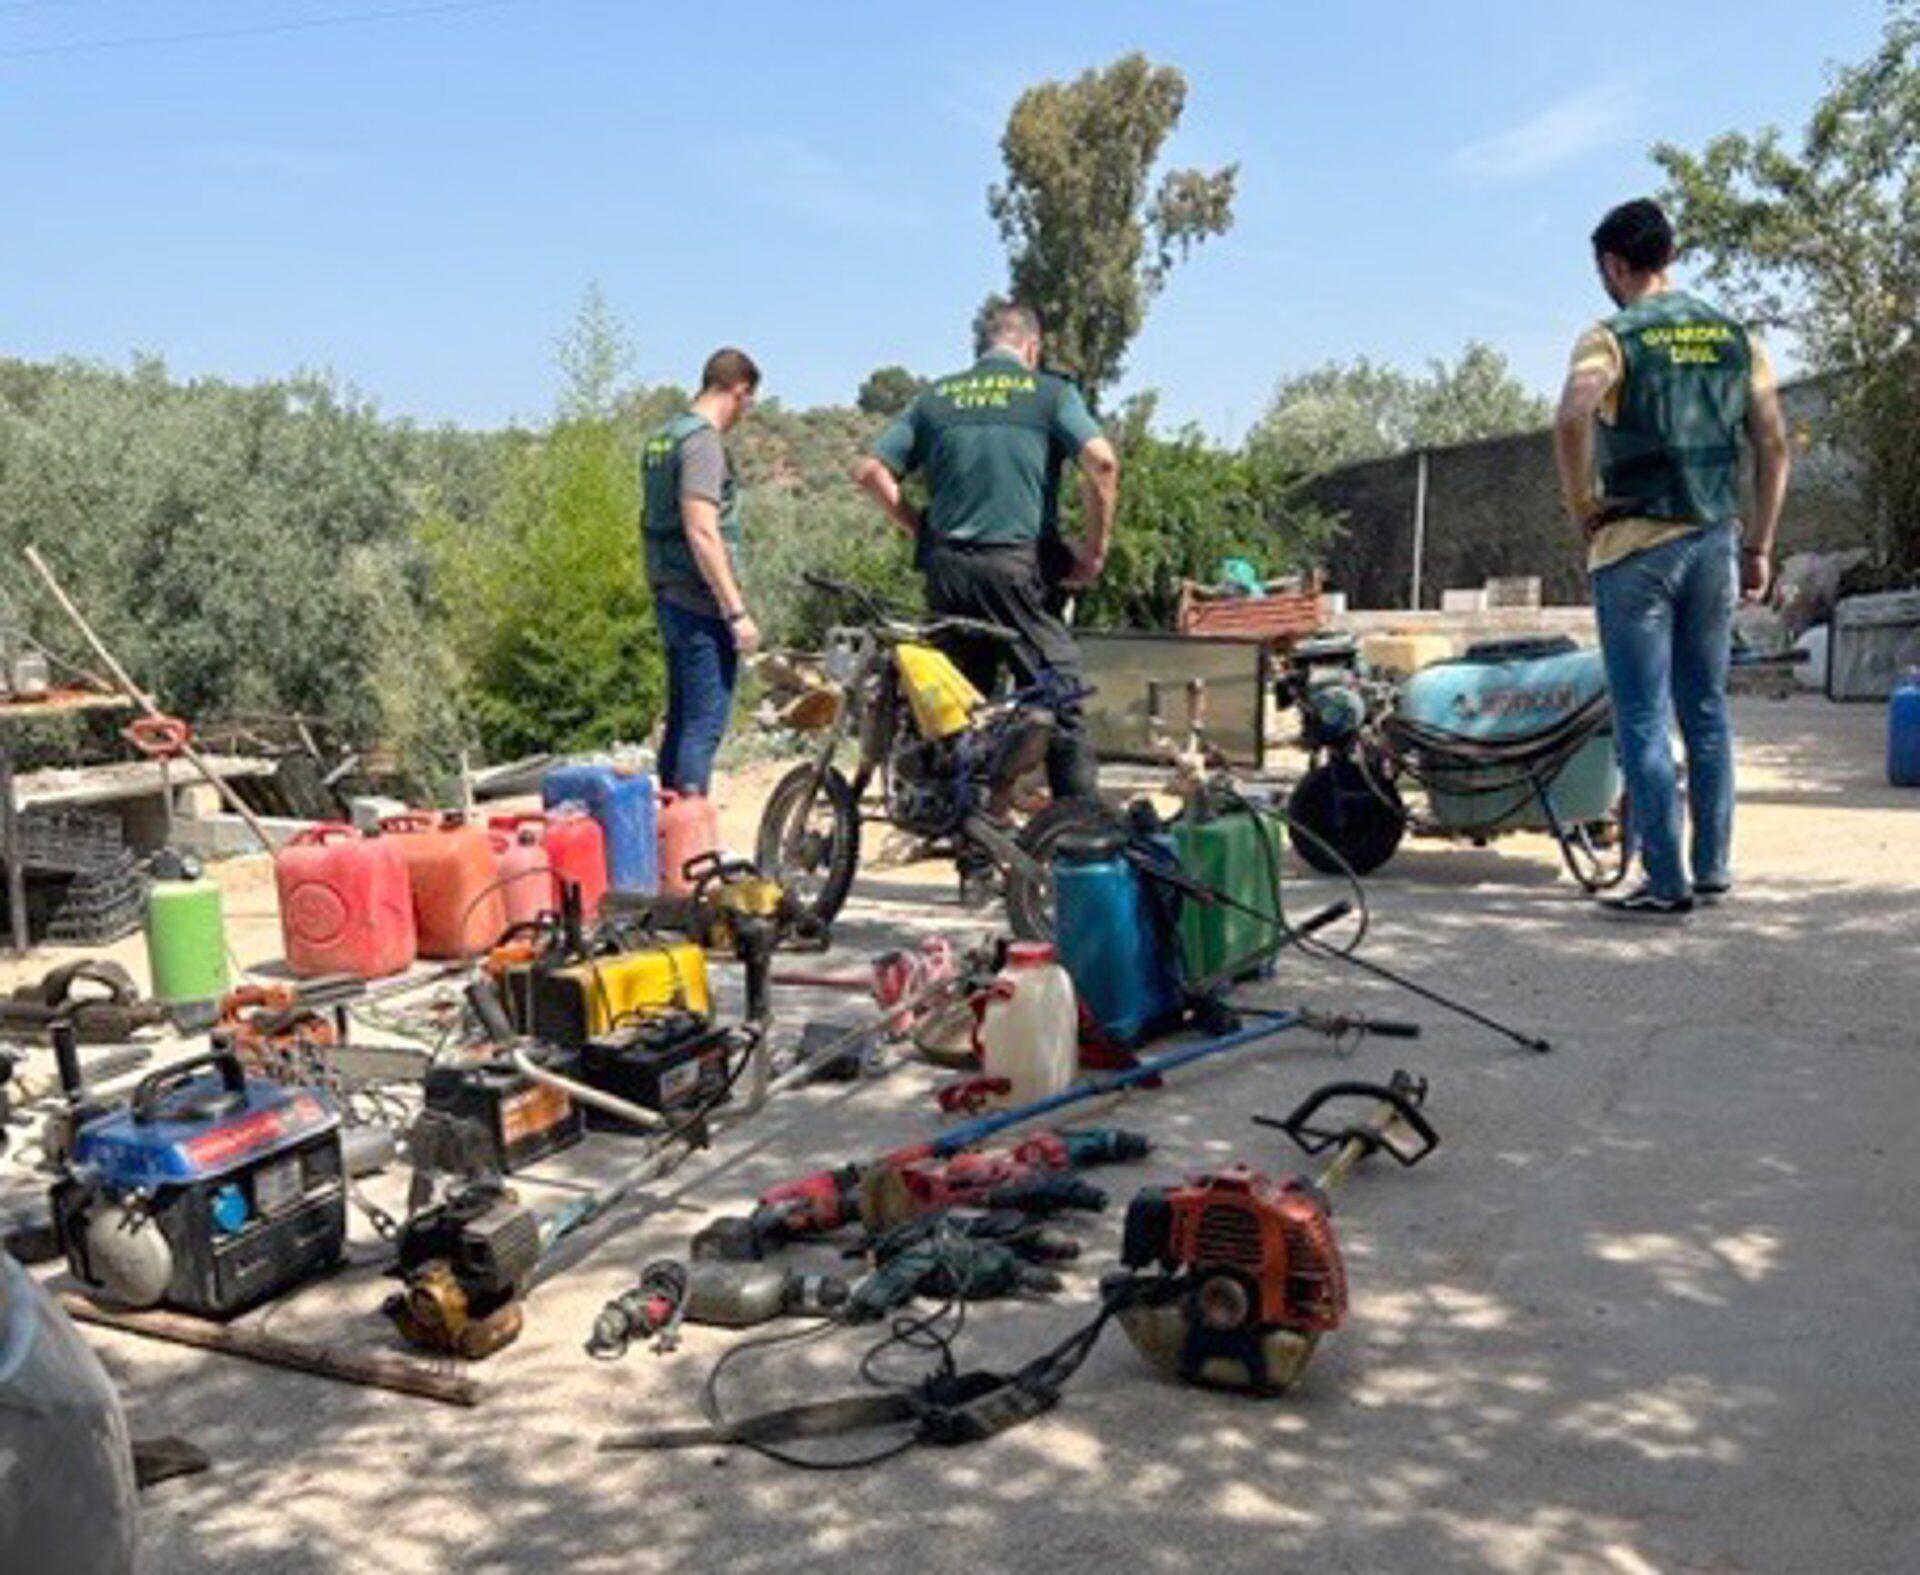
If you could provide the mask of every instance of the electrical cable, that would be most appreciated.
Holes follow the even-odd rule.
[[[180,32],[120,36],[0,50],[0,60],[55,57],[133,48],[217,41],[321,30],[341,26],[496,9],[515,4],[521,0],[433,0],[429,3],[385,7],[352,12]]]
[[[776,1462],[801,1470],[836,1471],[863,1469],[896,1457],[919,1445],[919,1418],[911,1410],[930,1385],[955,1378],[959,1371],[953,1348],[965,1327],[971,1258],[953,1255],[954,1237],[938,1230],[921,1246],[939,1258],[950,1291],[932,1312],[902,1314],[889,1319],[887,1332],[863,1352],[855,1370],[862,1383],[908,1401],[912,1430],[903,1437],[864,1454],[840,1459],[825,1459],[798,1454],[748,1435],[732,1436],[719,1399],[720,1380],[726,1369],[747,1352],[808,1343],[851,1324],[843,1317],[829,1317],[800,1330],[749,1339],[730,1348],[716,1361],[702,1387],[702,1409],[710,1425],[729,1442],[738,1443]],[[879,1363],[895,1348],[923,1351],[936,1357],[932,1366],[910,1379],[889,1377],[879,1372]]]

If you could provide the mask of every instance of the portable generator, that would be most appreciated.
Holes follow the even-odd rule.
[[[165,1306],[222,1319],[311,1278],[340,1258],[346,1231],[346,1196],[339,1116],[323,1091],[248,1078],[232,1051],[215,1051],[151,1074],[139,1084],[128,1105],[83,1119],[73,1140],[67,1175],[50,1190],[53,1215],[72,1272],[92,1291],[130,1308]]]
[[[641,1020],[587,1040],[576,1061],[579,1081],[624,1101],[668,1116],[717,1104],[726,1098],[734,1039],[732,1032],[690,1012],[674,1011]],[[633,1131],[638,1129],[619,1117],[589,1106],[586,1125],[595,1130]]]
[[[1171,1188],[1148,1189],[1135,1197],[1126,1213],[1121,1256],[1124,1269],[1106,1278],[1103,1294],[1137,1349],[1159,1370],[1184,1382],[1269,1396],[1282,1393],[1298,1379],[1324,1333],[1341,1327],[1348,1310],[1347,1278],[1327,1196],[1357,1161],[1383,1147],[1404,1165],[1418,1164],[1439,1142],[1421,1110],[1426,1082],[1397,1071],[1389,1085],[1337,1082],[1313,1092],[1285,1121],[1256,1117],[1262,1124],[1278,1127],[1310,1154],[1338,1145],[1336,1157],[1317,1177],[1276,1180],[1246,1166],[1233,1166]],[[1330,1129],[1314,1125],[1322,1108],[1357,1097],[1376,1102],[1366,1120]]]

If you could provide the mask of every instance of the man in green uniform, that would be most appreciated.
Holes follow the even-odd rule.
[[[644,537],[647,570],[663,644],[668,680],[667,709],[659,760],[660,782],[678,793],[705,794],[730,711],[740,657],[757,651],[760,637],[740,589],[738,564],[742,541],[740,491],[722,439],[750,410],[760,381],[759,370],[745,352],[727,347],[714,353],[704,365],[701,390],[688,408],[647,437],[643,447]]]
[[[1728,894],[1734,805],[1733,744],[1726,691],[1736,588],[1755,600],[1768,590],[1774,541],[1791,466],[1785,426],[1766,350],[1738,321],[1670,284],[1674,231],[1659,206],[1642,198],[1611,210],[1591,238],[1603,287],[1619,310],[1580,338],[1563,393],[1555,434],[1565,506],[1586,537],[1599,634],[1613,703],[1616,743],[1646,874],[1644,886],[1603,904],[1616,916],[1674,918]],[[1676,712],[1686,751],[1692,833],[1686,861],[1681,854],[1682,809],[1670,738]],[[1754,509],[1743,527],[1740,517],[1740,439],[1744,432],[1755,455]]]
[[[1016,637],[1008,643],[977,635],[950,638],[947,652],[977,688],[991,695],[1006,660],[1021,687],[1045,682],[1055,688],[1057,730],[1047,753],[1050,786],[1056,797],[1092,796],[1097,786],[1097,761],[1086,736],[1079,655],[1061,613],[1062,592],[1092,584],[1104,567],[1117,496],[1119,461],[1073,383],[1039,369],[1042,334],[1032,310],[1008,303],[988,313],[983,354],[972,367],[937,380],[883,432],[854,479],[913,542],[932,611],[994,623]],[[1086,537],[1076,549],[1062,539],[1057,525],[1061,469],[1070,460],[1080,466]],[[900,479],[917,470],[926,480],[931,501],[924,519],[902,500]]]

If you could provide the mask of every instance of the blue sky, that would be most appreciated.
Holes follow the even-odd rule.
[[[1832,61],[1861,58],[1879,36],[1881,5],[1845,0],[1704,0],[1553,9],[1533,3],[1176,4],[663,5],[582,0],[0,0],[0,352],[27,357],[163,355],[176,373],[245,379],[327,366],[396,414],[477,425],[543,417],[554,401],[553,348],[590,280],[599,281],[634,342],[636,376],[685,381],[717,342],[746,344],[786,403],[848,402],[867,370],[895,361],[932,373],[964,360],[970,312],[1005,271],[983,192],[998,173],[997,133],[1021,87],[1140,50],[1187,73],[1189,110],[1169,154],[1179,164],[1241,163],[1237,227],[1177,272],[1133,351],[1126,388],[1158,387],[1164,416],[1237,439],[1286,373],[1357,354],[1414,368],[1477,337],[1503,349],[1533,386],[1556,387],[1567,344],[1599,308],[1584,238],[1608,203],[1657,185],[1644,148],[1772,122],[1798,130]]]

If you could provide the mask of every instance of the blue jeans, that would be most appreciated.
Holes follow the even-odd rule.
[[[1685,746],[1692,829],[1689,865],[1693,884],[1723,884],[1728,880],[1735,792],[1731,723],[1726,693],[1736,592],[1738,534],[1736,522],[1723,522],[1640,552],[1596,572],[1592,579],[1600,638],[1614,711],[1616,745],[1647,877],[1654,894],[1671,899],[1689,894],[1688,868],[1681,862],[1681,807],[1671,745],[1671,727],[1676,714]]]
[[[736,682],[738,659],[731,631],[724,620],[688,610],[656,595],[655,608],[665,655],[667,683],[667,707],[659,763],[661,785],[677,792],[705,794],[710,784],[714,758],[727,726]]]

